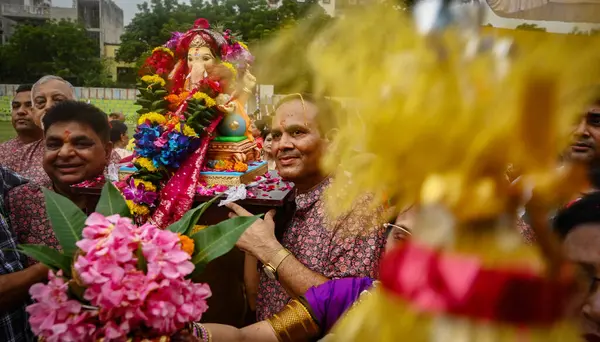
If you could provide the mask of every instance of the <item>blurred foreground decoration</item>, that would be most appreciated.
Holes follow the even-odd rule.
[[[482,36],[479,31],[480,8],[431,2],[416,23],[400,12],[374,6],[331,23],[317,33],[308,24],[285,31],[265,50],[273,57],[268,64],[280,63],[279,76],[297,91],[309,91],[322,95],[353,98],[359,103],[354,110],[337,119],[343,124],[323,166],[335,176],[328,203],[335,215],[348,210],[355,199],[366,192],[375,194],[374,206],[389,201],[400,208],[416,202],[421,207],[414,242],[385,258],[381,271],[382,284],[371,297],[353,309],[334,331],[334,340],[345,341],[539,341],[570,341],[577,338],[577,330],[564,318],[573,277],[561,258],[559,247],[545,223],[545,210],[565,201],[585,186],[585,170],[570,166],[557,173],[557,158],[568,140],[570,131],[590,100],[600,75],[600,43],[593,37],[541,35],[529,44],[516,44],[510,40]],[[533,214],[539,250],[523,245],[513,222],[521,193],[508,185],[505,171],[510,163],[518,166],[527,182],[535,183],[543,202]]]

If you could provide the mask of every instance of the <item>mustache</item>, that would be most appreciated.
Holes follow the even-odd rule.
[[[594,148],[596,145],[594,141],[588,140],[583,140],[579,139],[581,140],[576,140],[572,142],[572,145],[584,146],[587,147]]]
[[[277,157],[278,159],[287,158],[297,158],[301,157],[300,153],[292,151],[285,151],[277,153]]]

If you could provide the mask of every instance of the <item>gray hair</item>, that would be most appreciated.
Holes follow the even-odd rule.
[[[73,97],[74,100],[77,100],[77,96],[75,92],[75,89],[72,84],[61,77],[53,75],[46,75],[41,78],[32,86],[31,91],[32,103],[33,101],[34,94],[35,92],[35,88],[40,85],[52,80],[56,80],[65,83],[71,90]]]

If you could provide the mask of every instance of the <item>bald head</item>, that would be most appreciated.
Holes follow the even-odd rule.
[[[52,75],[48,75],[43,77],[34,84],[32,88],[31,94],[33,106],[33,114],[35,123],[41,127],[41,120],[47,111],[56,104],[68,100],[77,100],[73,86],[67,81],[60,77]]]

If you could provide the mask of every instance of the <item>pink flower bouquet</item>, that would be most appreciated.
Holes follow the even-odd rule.
[[[137,226],[132,223],[127,205],[116,188],[110,182],[105,186],[95,213],[87,217],[69,200],[53,192],[45,191],[47,211],[63,251],[57,251],[45,246],[23,245],[18,247],[25,253],[50,267],[49,282],[36,284],[29,291],[35,303],[27,307],[33,332],[44,341],[125,341],[132,337],[152,339],[163,336],[171,336],[195,321],[199,321],[208,308],[206,300],[212,294],[207,284],[193,283],[193,275],[199,274],[209,261],[229,251],[243,232],[258,217],[237,217],[193,233],[193,228],[204,211],[213,201],[205,203],[187,213],[182,219],[164,230],[150,224]]]

